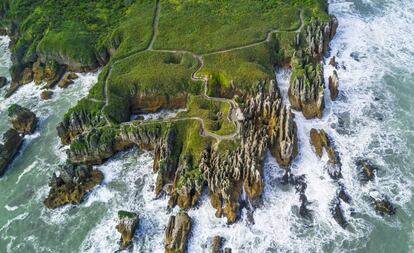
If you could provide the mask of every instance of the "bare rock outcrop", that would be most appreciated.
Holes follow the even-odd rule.
[[[2,144],[0,141],[0,177],[4,174],[6,170],[8,165],[12,160],[18,151],[23,141],[23,139],[15,129],[10,129],[4,133],[2,139]]]
[[[117,231],[121,234],[120,245],[120,249],[122,250],[126,249],[131,246],[135,231],[137,228],[139,222],[139,218],[138,214],[132,212],[124,211],[119,211],[118,214],[118,223],[116,226]]]
[[[53,91],[51,90],[43,90],[40,95],[40,98],[43,100],[48,100],[52,97],[53,93]]]
[[[14,129],[20,133],[23,134],[32,134],[36,128],[37,122],[38,121],[36,115],[31,111],[27,108],[21,106],[17,104],[12,104],[8,109],[8,114],[9,120],[12,124]]]
[[[187,240],[191,229],[191,220],[187,213],[181,212],[176,215],[171,216],[168,223],[166,228],[165,233],[164,245],[166,253],[181,253],[185,252],[187,244]]]
[[[339,82],[338,78],[337,71],[334,70],[332,75],[329,78],[329,84],[330,96],[332,101],[336,100],[337,97],[339,93]]]
[[[225,240],[222,237],[218,236],[214,236],[213,240],[212,241],[212,253],[222,253],[223,240]]]
[[[92,166],[76,165],[70,163],[66,163],[60,167],[58,173],[53,173],[49,183],[50,189],[48,196],[44,201],[45,207],[52,209],[68,204],[80,204],[85,195],[97,185],[101,183],[103,179],[103,174],[101,171],[93,169]]]
[[[308,119],[314,118],[316,117],[321,118],[325,107],[324,96],[324,88],[323,69],[321,64],[310,62],[307,58],[303,56],[301,51],[297,51],[294,56],[292,65],[293,65],[289,88],[288,92],[289,100],[293,109],[303,112],[303,115]]]

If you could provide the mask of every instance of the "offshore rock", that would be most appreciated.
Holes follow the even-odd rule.
[[[17,104],[12,104],[8,109],[8,115],[9,119],[12,124],[14,129],[20,133],[25,134],[32,134],[34,131],[36,127],[37,121],[38,121],[36,116],[33,112],[28,109]]]
[[[126,249],[130,246],[131,246],[135,231],[137,228],[139,222],[139,218],[138,214],[131,212],[123,211],[119,211],[118,214],[118,223],[116,226],[117,231],[121,234],[120,245],[120,249],[122,250]]]
[[[373,180],[378,170],[378,168],[366,160],[358,160],[356,164],[359,171],[361,181],[365,182]]]
[[[2,76],[0,76],[0,88],[4,87],[5,85],[6,87],[7,82],[7,78]]]
[[[44,201],[45,207],[52,209],[68,204],[80,204],[84,196],[103,180],[103,173],[98,170],[94,170],[91,166],[75,165],[70,163],[66,163],[60,167],[58,174],[57,173],[53,173],[49,183],[51,188],[47,197]]]
[[[89,129],[93,127],[101,124],[104,120],[101,114],[92,114],[85,110],[78,111],[74,111],[66,115],[63,120],[57,127],[58,136],[60,137],[62,144],[66,145],[71,143],[75,137]]]
[[[222,250],[223,238],[219,236],[215,236],[212,241],[212,253],[222,253]]]
[[[78,77],[75,73],[71,72],[67,72],[57,84],[60,88],[65,88],[69,86],[69,85],[74,83],[73,79],[74,80],[78,78]]]
[[[303,56],[301,51],[297,51],[294,56],[292,61],[293,61],[292,73],[288,92],[289,100],[293,109],[300,111],[302,111],[305,118],[309,119],[317,117],[321,119],[325,105],[324,100],[324,81],[322,64],[310,62],[307,58]]]
[[[338,179],[342,177],[341,168],[342,165],[339,156],[334,147],[333,143],[331,142],[329,137],[322,128],[319,132],[315,129],[311,129],[310,134],[310,140],[311,144],[315,149],[315,153],[321,158],[323,154],[323,150],[324,148],[329,158],[327,167],[328,173],[334,180]]]
[[[166,253],[181,253],[185,252],[188,238],[190,232],[191,226],[191,222],[190,218],[187,213],[183,212],[179,212],[175,217],[174,215],[170,217],[168,224],[166,228],[165,233],[164,245]]]
[[[396,214],[396,209],[386,196],[376,191],[373,191],[369,193],[370,197],[373,202],[374,207],[376,211],[383,215],[385,214],[392,215]]]
[[[2,140],[3,144],[1,142],[0,145],[0,177],[3,175],[7,167],[7,166],[12,160],[15,155],[18,151],[23,141],[23,139],[15,129],[10,129],[3,134]]]
[[[40,98],[43,100],[48,100],[52,97],[53,93],[53,91],[51,90],[43,90],[40,95]]]
[[[331,16],[330,21],[328,22],[322,22],[318,20],[314,20],[306,27],[305,32],[305,38],[307,49],[307,53],[313,58],[319,61],[322,59],[324,53],[327,51],[329,43],[335,35],[338,25],[338,21],[335,16]]]
[[[339,199],[335,199],[330,209],[332,215],[336,222],[343,228],[345,228],[348,224],[344,216],[343,211],[341,205],[341,203]]]
[[[337,72],[338,71],[334,70],[332,75],[329,78],[329,87],[331,99],[332,101],[336,100],[337,97],[339,93],[339,82]]]

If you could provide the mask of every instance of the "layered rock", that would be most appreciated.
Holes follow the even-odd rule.
[[[31,111],[29,109],[16,104],[12,104],[8,109],[8,114],[9,120],[12,124],[14,129],[20,133],[23,134],[32,134],[36,128],[37,122],[38,121],[36,115]]]
[[[191,220],[187,213],[181,212],[176,215],[172,215],[169,220],[166,228],[165,233],[164,245],[166,253],[181,253],[185,252],[186,248],[187,242],[191,228]]]
[[[103,179],[103,175],[101,171],[93,169],[92,166],[76,165],[70,163],[66,163],[60,167],[58,173],[53,173],[49,183],[50,189],[48,196],[44,201],[45,207],[52,209],[68,204],[79,204],[87,193],[93,189],[97,185],[101,183]]]
[[[72,72],[67,72],[59,81],[57,84],[60,88],[65,88],[69,86],[69,85],[74,83],[73,79],[74,80],[78,78],[77,74],[76,74]]]
[[[339,82],[338,78],[337,71],[334,70],[332,75],[329,78],[329,84],[330,96],[332,101],[336,100],[337,97],[339,93]]]
[[[121,234],[120,245],[120,249],[122,250],[126,249],[130,246],[131,246],[135,231],[137,228],[139,222],[139,218],[138,214],[131,212],[123,211],[119,211],[118,214],[118,223],[116,226],[117,231]]]
[[[335,16],[331,16],[329,21],[325,22],[317,20],[313,20],[306,28],[304,34],[306,45],[305,43],[306,52],[313,58],[319,61],[322,59],[324,53],[327,51],[329,43],[335,35],[338,25],[338,21]]]
[[[40,98],[43,100],[48,100],[52,97],[53,93],[53,91],[51,90],[43,90],[40,95]]]
[[[294,56],[292,66],[293,64],[289,88],[288,92],[289,100],[293,109],[303,112],[303,115],[308,119],[317,117],[320,118],[323,116],[323,111],[325,106],[324,97],[324,88],[323,69],[321,64],[311,62],[304,58],[301,51],[297,51]]]
[[[324,85],[323,70],[320,62],[324,54],[328,48],[328,44],[335,34],[338,24],[336,18],[332,16],[329,22],[322,22],[318,20],[313,20],[306,28],[302,37],[302,42],[300,36],[296,44],[298,48],[294,54],[291,61],[292,71],[288,93],[290,102],[293,109],[302,111],[304,116],[308,119],[317,117],[322,118],[324,107]]]
[[[328,172],[332,179],[337,179],[342,177],[341,168],[342,164],[341,164],[339,156],[336,151],[332,142],[331,142],[329,137],[322,128],[319,132],[315,129],[311,129],[310,134],[310,141],[312,145],[315,149],[315,153],[321,158],[323,154],[323,150],[325,150],[327,154],[329,159],[328,164]]]
[[[381,194],[377,191],[371,191],[369,195],[373,203],[375,210],[382,215],[386,214],[391,215],[397,214],[396,213],[396,209],[394,206],[385,195]]]
[[[11,68],[12,82],[10,87],[6,94],[6,98],[10,96],[22,85],[29,83],[33,81],[38,85],[43,82],[46,84],[41,88],[53,88],[58,82],[62,77],[66,70],[65,65],[58,64],[56,61],[50,60],[43,62],[38,59],[37,61],[31,63],[23,64],[19,64],[15,65]]]
[[[0,76],[0,88],[1,88],[7,85],[7,78],[2,76]]]
[[[2,139],[2,144],[0,141],[0,176],[2,176],[6,170],[8,165],[12,160],[18,151],[23,141],[23,139],[15,129],[10,129],[4,133]]]
[[[256,95],[247,100],[243,108],[243,119],[241,130],[240,145],[234,150],[227,150],[221,153],[219,150],[207,149],[203,152],[199,167],[208,186],[212,205],[216,210],[216,217],[225,216],[230,224],[237,219],[239,213],[241,194],[243,188],[246,193],[248,200],[253,206],[257,205],[264,187],[262,165],[263,159],[268,148],[274,151],[276,156],[284,159],[278,159],[282,166],[288,165],[295,156],[297,148],[296,133],[293,117],[288,113],[285,107],[281,109],[281,99],[275,83],[271,82],[269,85],[269,90],[265,93],[264,84],[258,85],[259,89]]]

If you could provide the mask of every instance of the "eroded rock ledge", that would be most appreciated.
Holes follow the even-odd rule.
[[[53,209],[68,204],[79,204],[83,198],[89,191],[102,182],[103,178],[103,172],[94,169],[90,166],[78,165],[67,163],[60,167],[58,173],[53,173],[49,184],[50,190],[48,195],[44,202],[47,207]]]

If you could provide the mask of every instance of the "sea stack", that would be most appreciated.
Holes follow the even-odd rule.
[[[35,114],[27,108],[21,106],[17,104],[14,104],[9,107],[8,112],[9,119],[15,130],[22,134],[31,134],[34,132],[38,120]]]

